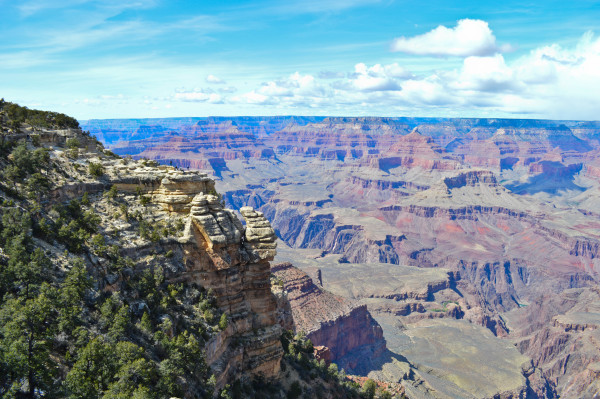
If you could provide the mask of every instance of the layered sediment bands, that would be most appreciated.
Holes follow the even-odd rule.
[[[529,159],[534,158],[538,160],[557,161],[561,162],[563,158],[576,157],[583,153],[590,151],[592,147],[586,142],[576,137],[568,127],[564,125],[557,126],[506,126],[491,130],[487,130],[487,134],[481,135],[473,135],[475,129],[446,146],[446,149],[459,156],[469,165],[479,167],[486,167],[494,169],[502,169],[502,159],[512,158],[511,167],[518,164],[527,165]],[[494,135],[489,137],[490,132]]]
[[[320,249],[327,253],[343,254],[346,261],[357,263],[374,261],[398,264],[399,256],[394,247],[406,237],[402,235],[384,235],[380,237],[370,237],[364,234],[364,227],[359,224],[345,224],[337,220],[335,215],[324,213],[320,214],[300,213],[294,209],[286,209],[279,206],[275,207],[268,204],[262,208],[269,219],[274,221],[273,225],[282,239],[289,245],[296,248],[307,248]]]
[[[400,135],[408,133],[408,126],[396,123],[388,123],[380,118],[360,118],[357,125],[357,118],[327,118],[321,122],[308,124],[304,126],[293,124],[271,135],[265,142],[269,146],[278,154],[283,154],[343,161],[350,159],[360,159],[379,154],[391,146]]]
[[[245,231],[236,216],[230,211],[222,208],[217,197],[200,193],[192,201],[190,218],[183,241],[183,259],[186,269],[179,278],[195,282],[214,292],[217,297],[219,306],[228,314],[230,322],[227,329],[207,343],[207,362],[213,369],[222,385],[246,374],[261,374],[267,377],[277,377],[283,352],[280,341],[281,328],[277,322],[277,303],[270,290],[270,261],[274,256],[276,244],[273,235],[268,233],[268,222],[257,213],[248,208],[243,211],[248,217]],[[262,225],[261,230],[254,228],[258,224]],[[233,343],[242,341],[242,346]]]
[[[271,148],[267,147],[251,133],[241,131],[235,126],[230,123],[224,122],[220,124],[207,126],[200,124],[181,127],[179,133],[170,133],[159,138],[122,142],[112,147],[114,152],[120,155],[130,154],[136,159],[150,159],[158,161],[162,164],[168,164],[176,167],[213,170],[218,177],[221,171],[228,170],[226,162],[231,160],[252,158],[271,159],[275,158],[275,153]]]
[[[599,367],[600,363],[600,291],[597,287],[587,288],[568,289],[557,295],[548,295],[541,298],[511,317],[511,324],[518,326],[514,334],[519,350],[533,359],[533,364],[544,370],[545,377],[554,383],[563,397],[592,397],[600,391]]]
[[[278,280],[282,282],[283,288],[291,305],[296,332],[304,331],[315,346],[328,347],[330,354],[330,359],[348,370],[357,367],[360,356],[367,356],[364,360],[376,358],[386,350],[382,329],[369,313],[367,307],[349,299],[334,295],[317,286],[307,274],[287,263],[283,263],[273,266],[272,272]]]
[[[140,193],[150,195],[153,201],[161,204],[166,211],[188,213],[190,209],[192,200],[198,193],[215,193],[214,181],[205,174],[201,173],[188,173],[164,167],[162,174],[157,174],[155,168],[116,164],[110,173],[110,180],[118,190],[138,194]]]
[[[504,215],[517,218],[529,218],[529,215],[525,212],[513,211],[515,210],[493,206],[485,206],[477,205],[458,208],[443,208],[413,205],[404,206],[400,205],[396,206],[391,206],[380,208],[381,212],[405,212],[413,214],[420,217],[436,219],[441,218],[456,220],[458,219],[473,220],[478,220],[478,216],[486,214],[500,215]]]
[[[171,168],[141,168],[138,162],[131,162],[138,168],[127,168],[127,164],[106,164],[107,176],[119,190],[133,193],[140,190],[155,204],[160,205],[163,218],[172,213],[185,222],[184,236],[159,243],[168,247],[180,261],[181,268],[170,272],[167,278],[173,282],[184,281],[197,284],[213,292],[217,300],[217,306],[227,315],[228,323],[227,328],[216,333],[206,344],[206,360],[217,378],[217,386],[221,387],[238,379],[261,375],[267,378],[278,378],[280,361],[283,355],[280,339],[281,329],[277,317],[277,302],[270,289],[270,264],[276,252],[276,238],[270,224],[261,213],[249,208],[242,208],[241,213],[246,220],[245,228],[232,210],[224,208],[218,196],[209,193],[214,192],[214,182],[201,173],[176,171]],[[153,248],[133,246],[125,250],[134,253],[136,258],[149,253]]]
[[[361,187],[363,189],[385,190],[396,189],[408,189],[418,191],[426,190],[430,186],[420,185],[409,181],[387,180],[368,179],[355,176],[350,176],[347,180],[350,184]]]
[[[454,170],[460,168],[460,161],[451,158],[439,145],[435,143],[431,137],[421,135],[416,127],[410,134],[398,138],[394,144],[379,158],[371,161],[371,165],[387,171],[389,169],[402,166],[408,168],[418,167],[429,170]]]
[[[455,176],[449,177],[444,179],[443,182],[449,190],[457,188],[468,186],[473,187],[479,184],[497,185],[498,183],[496,178],[494,174],[490,172],[486,171],[477,170],[475,171],[468,171]]]

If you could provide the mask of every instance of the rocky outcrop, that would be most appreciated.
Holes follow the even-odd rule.
[[[328,348],[328,359],[347,369],[357,368],[361,355],[371,360],[381,355],[386,349],[382,329],[369,313],[366,306],[345,298],[330,293],[317,286],[309,276],[289,263],[284,263],[273,266],[272,271],[276,279],[281,281],[288,300],[291,306],[296,332],[303,331],[315,346]],[[320,349],[323,354],[327,351]]]
[[[275,236],[268,233],[268,222],[248,208],[244,212],[248,217],[246,230],[232,212],[224,209],[215,196],[199,193],[191,203],[190,217],[184,238],[184,262],[187,268],[182,277],[214,290],[220,307],[226,311],[231,321],[226,330],[208,342],[207,361],[219,376],[218,381],[224,384],[246,373],[254,375],[260,374],[266,377],[277,377],[281,358],[283,353],[279,339],[281,330],[276,318],[277,303],[270,290],[270,262],[275,254]],[[259,223],[263,229],[251,228]],[[242,345],[234,345],[235,341],[242,342]]]
[[[228,323],[227,328],[214,334],[206,344],[206,360],[217,378],[217,386],[221,387],[237,379],[261,375],[267,378],[278,378],[280,361],[283,355],[280,339],[281,329],[277,319],[277,302],[270,289],[270,264],[276,252],[276,237],[269,223],[260,213],[245,207],[241,213],[246,219],[245,227],[232,210],[225,209],[218,196],[214,195],[214,182],[202,173],[177,171],[170,168],[145,168],[134,162],[136,168],[123,167],[119,164],[107,172],[109,178],[118,189],[126,193],[141,192],[161,208],[164,214],[184,218],[185,226],[182,237],[161,243],[180,255],[182,269],[170,272],[168,279],[174,282],[184,281],[197,284],[214,293],[219,308],[227,315]],[[147,249],[134,246],[126,250],[142,255]]]
[[[479,184],[493,185],[497,185],[498,183],[496,178],[492,172],[481,170],[477,170],[473,171],[470,171],[454,176],[446,178],[442,181],[450,191],[451,189],[463,187],[468,186],[473,187]]]
[[[546,378],[554,383],[564,397],[574,397],[591,398],[600,393],[600,379],[598,379],[598,364],[600,364],[600,343],[598,339],[600,328],[600,290],[596,287],[564,290],[560,295],[547,295],[521,311],[518,317],[511,322],[518,327],[514,334],[517,338],[517,346],[521,352],[532,357],[534,366],[542,369]]]

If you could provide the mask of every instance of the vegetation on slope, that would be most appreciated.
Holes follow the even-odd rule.
[[[6,125],[16,131],[22,124],[26,123],[32,127],[45,128],[58,128],[62,129],[71,128],[79,128],[79,124],[76,119],[61,113],[47,111],[35,110],[10,102],[5,101],[2,97],[0,100],[0,111],[6,115]]]
[[[180,225],[159,231],[155,224],[149,233],[149,223],[141,212],[130,214],[127,201],[113,189],[63,202],[53,202],[51,193],[66,180],[95,180],[101,176],[96,166],[80,167],[72,143],[62,151],[42,147],[34,137],[16,142],[10,139],[20,135],[5,135],[0,154],[1,183],[0,188],[0,397],[144,398],[180,396],[209,397],[213,395],[214,381],[203,359],[204,343],[214,331],[226,327],[227,319],[220,315],[211,292],[191,284],[166,284],[162,267],[169,254],[155,255],[149,267],[137,273],[133,260],[121,254],[118,242],[107,228],[107,219],[123,218],[121,213],[103,214],[98,205],[127,210],[134,232],[142,239],[157,234],[175,234]],[[21,108],[3,102],[2,130],[6,131],[16,124],[6,118],[16,112],[29,123],[31,115],[47,115],[36,111],[19,114]],[[105,259],[104,271],[87,269],[91,259]],[[105,279],[121,281],[115,289],[100,288]],[[76,126],[68,119],[54,118],[53,126]],[[83,141],[85,137],[78,129],[75,133]]]
[[[282,338],[286,354],[282,364],[285,376],[279,381],[235,381],[219,392],[215,391],[215,378],[205,361],[205,343],[216,333],[227,328],[228,316],[217,308],[212,291],[191,283],[168,283],[166,270],[179,270],[182,266],[176,248],[160,244],[182,234],[183,222],[178,218],[156,219],[157,209],[140,190],[135,195],[123,193],[106,184],[103,162],[115,156],[78,129],[73,129],[61,147],[54,143],[45,147],[39,135],[27,134],[39,115],[53,127],[77,127],[76,123],[58,114],[30,110],[2,101],[0,112],[0,176],[0,343],[0,398],[163,398],[167,397],[208,398],[279,397],[288,398],[311,397],[324,393],[330,397],[374,397],[375,389],[371,386],[364,389],[349,381],[333,367],[315,361],[310,342],[301,336],[293,337],[287,332]],[[131,241],[142,242],[142,247],[153,248],[148,254],[136,254],[136,259],[129,258],[123,249]],[[94,188],[88,192],[78,191],[67,200],[60,192],[70,186]]]

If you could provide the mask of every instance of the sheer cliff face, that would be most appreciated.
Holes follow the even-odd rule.
[[[304,332],[314,345],[326,347],[329,353],[328,360],[336,363],[351,373],[359,365],[364,368],[366,360],[374,359],[382,355],[386,348],[382,329],[369,313],[366,306],[349,299],[329,293],[314,283],[308,275],[288,262],[273,266],[272,271],[276,279],[281,282],[285,296],[290,304],[294,325],[296,332]]]
[[[270,378],[278,377],[280,363],[283,353],[280,341],[281,328],[276,319],[276,303],[270,289],[270,262],[276,254],[276,237],[269,223],[261,213],[247,207],[240,210],[247,223],[244,227],[233,211],[224,208],[218,196],[207,194],[214,191],[214,182],[205,175],[194,172],[180,172],[167,168],[159,172],[156,168],[130,167],[116,163],[109,166],[111,180],[120,191],[129,192],[142,191],[170,217],[183,217],[186,226],[182,237],[167,245],[180,253],[183,269],[170,275],[170,280],[193,282],[214,292],[219,306],[228,316],[228,327],[206,342],[206,361],[217,377],[217,385],[221,386],[243,376],[260,375]]]

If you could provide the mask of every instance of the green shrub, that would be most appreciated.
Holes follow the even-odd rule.
[[[219,324],[218,324],[221,331],[225,330],[226,329],[228,325],[228,321],[226,313],[223,313],[220,318]]]
[[[144,206],[145,206],[149,205],[151,201],[151,198],[152,197],[143,195],[140,199],[140,204]]]
[[[41,143],[40,136],[36,134],[31,136],[32,145],[36,147],[40,147],[41,145]]]
[[[94,177],[99,178],[104,175],[104,169],[102,165],[103,164],[98,163],[90,162],[88,166],[88,173]]]
[[[66,140],[66,147],[71,150],[80,148],[81,145],[79,140],[76,138],[70,138]]]
[[[295,399],[299,398],[302,394],[302,388],[299,382],[298,381],[294,381],[290,386],[290,388],[287,394],[287,398],[290,399]]]
[[[377,385],[374,380],[370,379],[367,379],[362,388],[362,391],[367,398],[370,399],[374,399],[377,386]]]
[[[114,200],[116,197],[118,193],[117,187],[114,185],[112,185],[110,189],[104,193],[104,197],[105,196],[110,200]]]

